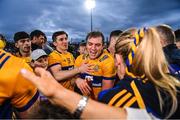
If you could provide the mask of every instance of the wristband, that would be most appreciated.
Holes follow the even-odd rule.
[[[84,96],[83,96],[79,102],[75,111],[74,114],[73,114],[75,118],[80,118],[81,115],[86,105],[87,105],[88,97]]]

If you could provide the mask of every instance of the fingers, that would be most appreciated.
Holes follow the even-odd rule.
[[[56,92],[55,91],[59,89],[60,90],[64,89],[52,76],[50,73],[45,70],[41,68],[36,68],[35,71],[36,74],[38,74],[38,76],[29,71],[25,69],[22,69],[20,72],[24,78],[25,78],[33,83],[45,96],[50,97],[54,96]]]
[[[81,79],[76,81],[77,86],[81,91],[84,95],[86,95],[90,94],[91,89],[89,85],[87,84],[85,80]]]
[[[81,87],[81,89],[83,93],[83,94],[88,95],[90,94],[91,89],[87,83],[85,82]]]
[[[42,76],[46,73],[45,69],[44,69],[40,67],[36,67],[34,71],[36,74],[36,75],[41,76]]]
[[[20,72],[23,77],[30,81],[34,84],[37,85],[38,84],[38,80],[39,78],[33,73],[25,69],[21,69],[21,71]]]

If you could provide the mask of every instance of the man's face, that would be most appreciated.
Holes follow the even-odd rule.
[[[33,37],[32,43],[38,45],[38,46],[42,46],[42,45],[45,41],[45,37],[42,35],[38,36],[40,37],[35,37],[37,36]]]
[[[83,54],[87,53],[86,48],[86,46],[80,46],[78,50],[79,53],[82,54]]]
[[[67,38],[66,34],[62,34],[62,35],[57,36],[55,41],[53,43],[55,47],[56,45],[56,49],[64,51],[67,51],[68,49],[68,36]]]
[[[100,57],[98,56],[102,53],[103,47],[102,37],[93,37],[87,40],[87,46],[86,44],[87,51],[89,55],[89,58],[92,59],[97,59],[95,58]]]
[[[21,39],[16,42],[15,45],[19,50],[21,52],[25,53],[29,53],[31,50],[31,42],[29,38],[23,38],[25,39]]]

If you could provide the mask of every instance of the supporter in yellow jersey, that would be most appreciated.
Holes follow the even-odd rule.
[[[94,32],[91,32],[87,35],[86,40],[87,41],[86,46],[88,54],[81,55],[76,59],[75,66],[78,67],[83,63],[86,62],[93,65],[92,70],[93,68],[94,72],[85,73],[81,73],[79,77],[76,81],[76,84],[77,86],[84,95],[91,95],[92,98],[97,99],[98,94],[100,91],[108,89],[113,87],[114,83],[115,72],[114,61],[113,57],[108,53],[104,51],[103,52],[104,37],[102,33],[97,31],[92,31]],[[92,88],[91,86],[92,84]]]
[[[35,103],[39,95],[36,88],[29,82],[22,77],[19,73],[20,73],[20,69],[24,68],[29,70],[32,71],[32,69],[23,60],[12,55],[2,50],[0,50],[0,94],[0,119],[11,119],[12,117],[12,107],[16,109],[20,114],[20,117],[26,117],[27,114],[32,106],[36,104]]]
[[[21,31],[14,34],[15,47],[19,50],[14,54],[14,55],[18,57],[22,58],[29,64],[31,60],[30,58],[31,50],[31,43],[29,34],[25,33],[27,32]]]
[[[48,68],[57,81],[63,85],[65,87],[71,90],[75,89],[74,88],[74,84],[73,81],[71,77],[72,77],[77,74],[86,70],[88,70],[88,64],[84,64],[83,66],[74,69],[74,58],[72,54],[67,51],[68,49],[68,34],[66,32],[62,31],[58,31],[54,33],[52,37],[53,41],[53,45],[55,46],[55,50],[50,54],[49,55],[48,60],[49,66]]]

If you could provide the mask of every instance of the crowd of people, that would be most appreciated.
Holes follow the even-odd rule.
[[[45,33],[39,30],[34,30],[29,34],[24,31],[19,31],[14,34],[14,44],[16,49],[11,53],[7,51],[6,42],[7,41],[3,35],[0,35],[0,118],[4,118],[8,119],[13,118],[50,118],[54,119],[57,118],[86,119],[90,118],[121,119],[151,119],[180,118],[179,114],[180,110],[180,53],[179,43],[180,37],[180,30],[173,31],[170,26],[164,24],[155,26],[147,28],[130,28],[124,31],[118,30],[111,31],[108,46],[105,46],[105,42],[103,33],[99,31],[93,31],[87,34],[85,41],[79,44],[78,49],[69,50],[68,35],[65,31],[57,31],[52,34],[52,45],[49,45]]]

